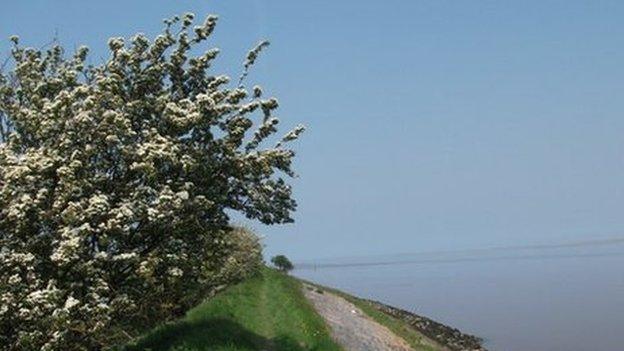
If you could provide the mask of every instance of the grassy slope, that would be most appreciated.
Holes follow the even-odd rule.
[[[252,351],[256,350],[277,351],[334,351],[342,350],[331,339],[329,331],[320,316],[318,316],[302,294],[299,281],[269,269],[265,269],[261,275],[230,288],[188,312],[186,317],[179,321],[156,329],[127,350],[182,351]]]
[[[147,335],[135,345],[128,347],[128,351],[148,350],[161,351],[338,351],[342,349],[331,340],[328,328],[301,293],[301,281],[267,268],[259,276],[232,287],[196,307],[188,312],[186,317],[179,321],[156,329]],[[441,351],[446,349],[432,341],[402,321],[377,310],[369,302],[336,290],[316,285],[319,288],[339,295],[351,302],[379,323],[383,325],[405,340],[417,351]]]

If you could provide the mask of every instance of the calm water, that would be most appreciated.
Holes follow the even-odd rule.
[[[418,313],[484,338],[487,349],[510,351],[624,351],[624,244],[592,247],[572,247],[553,249],[514,249],[510,250],[360,258],[313,262],[303,265],[294,274],[300,277],[326,285],[338,288],[359,296],[380,301]]]

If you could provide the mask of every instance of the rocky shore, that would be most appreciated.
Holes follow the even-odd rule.
[[[382,312],[402,320],[420,332],[427,337],[435,341],[453,351],[487,351],[482,345],[482,339],[475,336],[463,333],[457,329],[442,324],[425,317],[375,301],[370,300],[366,300],[375,308]]]

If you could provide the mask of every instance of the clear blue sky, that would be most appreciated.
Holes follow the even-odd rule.
[[[238,76],[244,53],[260,39],[269,38],[273,43],[250,78],[281,100],[280,115],[285,127],[303,122],[310,128],[297,146],[299,178],[294,183],[300,206],[294,225],[268,228],[255,225],[266,236],[267,254],[284,253],[297,260],[370,254],[383,254],[581,240],[624,235],[624,11],[623,1],[351,1],[324,0],[188,1],[50,1],[7,1],[0,12],[0,53],[6,57],[10,34],[19,34],[24,44],[37,46],[49,41],[56,30],[62,43],[70,48],[82,44],[90,46],[95,60],[105,54],[106,38],[143,32],[152,35],[160,31],[162,18],[190,10],[202,18],[209,13],[217,13],[221,19],[212,43],[223,50],[216,70]]]

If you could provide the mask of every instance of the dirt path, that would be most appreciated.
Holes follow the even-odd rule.
[[[326,291],[320,292],[315,288],[304,285],[304,294],[311,302],[317,311],[325,320],[331,328],[333,338],[348,351],[412,351],[411,347],[402,339],[383,326],[373,320],[366,315],[358,308],[354,305],[341,297]]]

